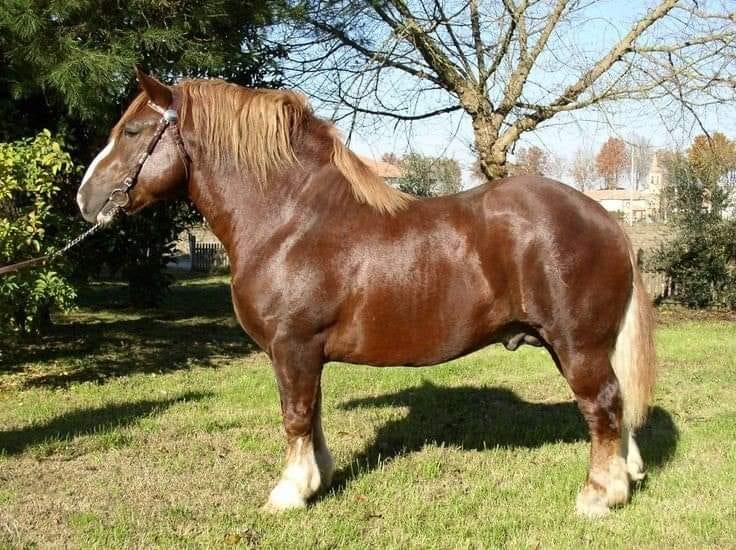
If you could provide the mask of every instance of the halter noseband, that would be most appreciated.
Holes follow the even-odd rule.
[[[185,149],[183,140],[178,128],[178,113],[172,108],[164,109],[149,100],[147,106],[162,115],[154,133],[146,148],[134,166],[122,181],[121,186],[113,190],[100,211],[104,211],[108,204],[112,204],[115,210],[123,210],[131,203],[130,194],[131,189],[137,184],[139,175],[145,162],[151,155],[160,140],[167,129],[171,128],[179,157],[184,167],[186,180],[189,180],[189,170],[190,158]]]

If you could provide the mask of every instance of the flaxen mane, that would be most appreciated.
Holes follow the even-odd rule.
[[[194,80],[181,82],[176,88],[179,93],[179,109],[183,124],[190,120],[195,131],[205,143],[214,163],[221,166],[233,162],[245,167],[260,185],[266,185],[270,172],[297,162],[292,144],[316,119],[304,96],[290,91],[245,88],[218,80]],[[412,200],[410,196],[389,186],[351,151],[343,143],[334,127],[329,122],[319,121],[329,127],[327,134],[332,140],[332,161],[349,183],[356,199],[385,213],[392,214],[404,208]],[[138,96],[125,115],[138,112],[145,104],[147,98]],[[126,116],[112,132],[119,131]]]

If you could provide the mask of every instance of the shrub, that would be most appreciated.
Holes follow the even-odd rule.
[[[676,234],[675,238],[662,246],[655,254],[653,262],[656,270],[666,273],[671,279],[676,289],[677,298],[690,307],[721,307],[736,308],[736,219],[729,215],[729,206],[732,199],[730,190],[716,179],[707,182],[697,168],[682,155],[677,155],[668,163],[669,182],[665,198],[672,213]]]
[[[70,157],[45,129],[34,138],[8,143],[0,143],[0,263],[5,264],[38,255],[51,253],[58,248],[73,223],[54,212],[53,201],[62,188],[72,186],[69,177],[75,172]],[[29,333],[38,331],[48,324],[51,307],[66,309],[71,307],[76,296],[75,291],[64,276],[55,266],[49,265],[0,278],[0,330]]]
[[[461,173],[459,164],[456,160],[442,157],[435,158],[413,153],[402,158],[400,162],[403,174],[398,183],[401,190],[410,194],[421,197],[427,197],[455,193],[461,189]]]

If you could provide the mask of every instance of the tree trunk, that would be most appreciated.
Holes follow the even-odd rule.
[[[505,147],[500,147],[498,143],[498,130],[495,125],[491,116],[486,114],[478,113],[472,116],[475,146],[476,152],[478,156],[480,169],[489,181],[508,176],[508,171],[506,163],[507,157],[507,151]]]

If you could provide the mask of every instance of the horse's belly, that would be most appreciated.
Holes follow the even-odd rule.
[[[440,363],[470,352],[491,342],[494,332],[507,321],[509,309],[504,305],[503,300],[492,297],[487,287],[464,287],[420,299],[416,295],[392,296],[382,299],[365,300],[331,330],[326,341],[326,354],[329,359],[370,365],[426,365]]]

